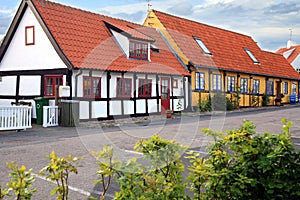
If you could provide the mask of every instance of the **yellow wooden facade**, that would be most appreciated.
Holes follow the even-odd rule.
[[[292,91],[292,85],[295,84],[297,97],[298,96],[299,84],[298,80],[294,80],[275,78],[271,76],[257,75],[245,72],[226,71],[220,70],[207,68],[203,68],[197,69],[193,67],[191,69],[191,79],[192,101],[192,106],[195,107],[199,105],[199,101],[206,100],[209,96],[215,92],[212,87],[212,74],[220,74],[222,78],[222,88],[221,92],[224,92],[228,98],[232,98],[233,92],[228,92],[228,76],[232,76],[235,77],[235,91],[239,88],[241,88],[241,79],[245,77],[248,81],[248,92],[244,94],[240,93],[239,107],[247,107],[262,106],[262,97],[266,92],[266,81],[273,81],[273,95],[270,96],[270,101],[268,105],[274,105],[276,104],[275,100],[277,95],[277,82],[280,82],[280,94],[284,95],[282,99],[281,98],[281,103],[289,103],[290,101],[289,96],[296,91]],[[189,59],[181,50],[171,36],[164,26],[156,16],[154,12],[150,10],[146,19],[145,18],[144,26],[150,26],[159,30],[164,37],[165,37],[169,44],[187,67],[190,64]],[[195,74],[198,72],[203,73],[205,77],[205,88],[201,90],[196,90],[196,78]],[[253,94],[253,80],[259,80],[259,94]],[[284,85],[286,81],[288,84],[288,89],[287,94],[284,94]]]

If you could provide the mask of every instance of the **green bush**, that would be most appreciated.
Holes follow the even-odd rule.
[[[212,111],[211,103],[211,99],[209,98],[205,100],[200,100],[198,104],[199,110],[201,112],[208,112]]]
[[[266,94],[263,94],[262,99],[262,106],[267,106],[270,102],[270,96]]]
[[[77,167],[76,169],[75,165],[80,159],[76,157],[74,157],[70,155],[67,157],[61,157],[57,156],[55,152],[53,150],[47,157],[50,161],[50,163],[40,171],[40,175],[47,177],[45,178],[52,181],[56,183],[57,187],[56,187],[52,190],[50,194],[52,195],[56,194],[56,199],[61,200],[67,200],[69,199],[68,194],[69,196],[69,177],[71,173],[73,173],[77,174],[78,172]]]
[[[226,133],[214,132],[209,129],[203,130],[210,136],[214,137],[215,141],[210,147],[209,153],[210,157],[206,159],[200,157],[198,153],[190,152],[188,157],[192,163],[189,169],[190,173],[188,178],[191,182],[191,189],[194,193],[194,199],[300,199],[300,153],[295,151],[290,135],[289,130],[291,123],[283,119],[283,133],[276,135],[271,135],[269,132],[262,135],[256,135],[255,128],[252,122],[245,121],[240,129],[228,131]]]
[[[230,98],[232,99],[226,97],[226,95],[220,92],[213,94],[212,97],[209,97],[205,100],[200,100],[199,103],[199,111],[201,112],[220,111],[228,111],[238,109],[238,99],[235,94],[233,98]]]
[[[30,188],[35,180],[35,178],[31,173],[32,169],[27,170],[26,172],[26,167],[23,165],[20,167],[14,162],[9,163],[8,161],[6,164],[11,171],[9,175],[10,179],[10,181],[6,184],[8,189],[2,189],[2,191],[0,186],[1,194],[0,199],[4,198],[6,196],[10,196],[9,192],[13,190],[15,197],[16,200],[24,200],[31,199],[32,195],[37,192],[37,188]]]

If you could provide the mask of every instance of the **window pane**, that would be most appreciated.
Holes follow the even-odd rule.
[[[200,89],[200,73],[196,72],[195,75],[195,89],[198,90]]]
[[[266,90],[267,88],[266,94],[269,95],[273,95],[273,81],[267,81],[267,86]]]
[[[136,46],[136,55],[137,57],[141,57],[141,44],[137,43]]]
[[[148,45],[147,44],[143,44],[142,47],[143,47],[142,50],[142,56],[143,58],[147,58],[148,56]]]
[[[256,79],[254,79],[253,82],[253,94],[259,94],[260,86],[260,81]]]
[[[284,82],[284,94],[288,94],[288,82]]]
[[[244,49],[248,55],[252,60],[253,62],[257,64],[258,62],[259,64],[259,62],[249,49],[246,48]]]
[[[100,94],[101,90],[101,79],[99,78],[94,78],[93,81],[93,95],[99,97],[101,96],[101,92]]]
[[[151,96],[152,88],[152,81],[150,80],[147,81],[146,90],[146,95]]]
[[[248,92],[248,79],[246,78],[241,78],[241,93],[245,93],[244,94]]]
[[[211,53],[206,46],[202,41],[203,40],[198,39],[200,38],[195,38],[195,39],[197,43],[201,48],[204,52],[206,54],[211,55]]]
[[[134,56],[134,43],[130,42],[129,50],[129,54],[130,58],[132,56]]]
[[[123,86],[122,82],[122,79],[118,79],[117,84],[117,96],[122,96],[122,89],[123,91],[122,84]]]
[[[126,96],[130,96],[131,90],[131,80],[127,79],[125,82],[125,94]]]
[[[52,82],[53,84],[53,80],[50,76],[50,78],[46,78],[46,90],[45,95],[53,95],[53,86]]]
[[[204,73],[200,73],[200,89],[203,90],[205,89],[205,80]]]
[[[235,91],[235,77],[233,76],[228,76],[228,80],[227,84],[228,90],[227,88],[228,92],[231,92]]]
[[[222,87],[221,86],[221,75],[217,74],[214,74],[213,77],[213,90],[220,91]]]
[[[139,82],[139,95],[144,95],[144,79],[140,79]]]
[[[89,97],[91,96],[91,85],[92,87],[91,82],[91,78],[88,77],[84,77],[84,96]]]

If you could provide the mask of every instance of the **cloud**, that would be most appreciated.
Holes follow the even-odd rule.
[[[0,8],[0,36],[5,34],[6,33],[9,26],[15,14],[18,7],[12,8],[14,9],[9,9],[1,7]]]

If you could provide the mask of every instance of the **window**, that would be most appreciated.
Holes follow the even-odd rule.
[[[288,82],[284,82],[284,94],[288,94]]]
[[[248,78],[241,78],[240,92],[243,94],[249,93],[248,92]]]
[[[152,80],[148,79],[139,79],[139,88],[138,93],[139,97],[151,97],[152,89]]]
[[[261,80],[255,79],[253,81],[253,87],[252,88],[253,94],[259,94],[260,90],[260,81]]]
[[[123,78],[118,78],[117,81],[117,97],[130,97],[131,95],[131,89],[132,81],[131,79]]]
[[[269,95],[273,95],[274,93],[274,82],[272,81],[267,81],[266,84],[266,94]]]
[[[145,60],[149,59],[148,58],[148,45],[149,44],[135,41],[130,41],[129,48],[129,57],[131,58],[135,58]]]
[[[194,37],[195,40],[200,47],[204,52],[204,53],[208,55],[212,55],[212,54],[208,49],[204,43],[203,43],[201,39]]]
[[[248,55],[252,60],[255,64],[258,64],[259,62],[249,49],[246,48],[244,49]]]
[[[83,79],[83,97],[101,97],[101,78],[97,77],[88,77],[84,76]]]
[[[292,94],[296,94],[297,88],[296,90],[297,86],[297,84],[298,83],[294,82],[292,84]]]
[[[228,76],[227,85],[228,89],[227,90],[228,92],[232,92],[235,91],[235,77],[233,76]]]
[[[221,87],[222,89],[221,84],[222,86],[221,81],[221,75],[219,74],[213,74],[213,90],[216,91],[221,91]]]
[[[58,86],[63,84],[63,76],[61,75],[48,75],[44,77],[44,96],[55,96],[55,90],[56,92],[55,88],[56,84]]]
[[[196,72],[195,77],[195,89],[198,90],[204,90],[205,88],[205,77],[204,73]]]
[[[25,44],[26,46],[30,45],[34,45],[35,43],[35,30],[34,26],[26,26],[25,29]]]

